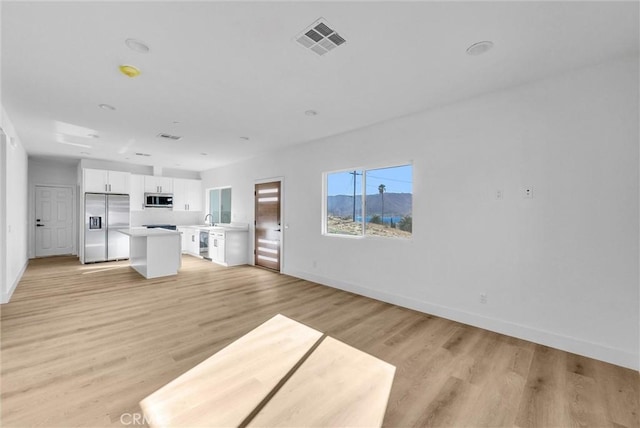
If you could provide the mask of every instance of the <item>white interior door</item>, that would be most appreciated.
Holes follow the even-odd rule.
[[[36,222],[35,229],[35,253],[36,257],[70,254],[73,252],[73,198],[71,188],[62,187],[36,186],[35,205]]]

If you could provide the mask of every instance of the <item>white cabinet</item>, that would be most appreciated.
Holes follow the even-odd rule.
[[[181,233],[181,251],[183,254],[186,253],[187,241],[188,228],[177,226],[177,231]]]
[[[84,192],[109,193],[129,194],[130,190],[130,173],[126,172],[102,170],[90,169],[83,169],[84,178],[83,183]]]
[[[220,264],[225,264],[225,231],[218,231],[214,232],[212,231],[209,235],[209,256],[213,262]]]
[[[178,231],[182,232],[182,252],[188,254],[196,256],[200,256],[199,229],[193,228],[178,227]]]
[[[142,211],[145,209],[144,190],[144,182],[145,176],[143,175],[132,174],[130,178],[130,211]]]
[[[188,194],[187,202],[189,211],[203,211],[203,197],[202,184],[201,180],[188,180],[187,187],[187,196]]]
[[[172,187],[173,179],[169,177],[151,176],[145,176],[144,187],[144,191],[150,193],[172,193],[173,191]]]
[[[248,232],[245,230],[227,230],[223,231],[211,231],[209,237],[209,256],[213,262],[226,266],[234,266],[248,263],[247,253],[248,237]]]
[[[140,211],[145,209],[144,193],[173,193],[173,211],[202,211],[203,207],[202,198],[203,197],[201,180],[185,179],[132,174],[130,179],[131,197],[131,211]]]
[[[109,192],[116,193],[129,194],[130,190],[130,173],[126,172],[113,171],[109,171],[108,176]]]
[[[185,179],[173,179],[173,211],[188,211],[187,192],[187,184]]]
[[[183,179],[175,178],[173,181],[173,211],[202,211],[202,188],[200,180]]]
[[[85,192],[98,192],[103,193],[108,191],[108,171],[103,170],[83,169],[84,179],[83,183]]]

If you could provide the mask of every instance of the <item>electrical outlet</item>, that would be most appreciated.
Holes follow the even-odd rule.
[[[488,295],[485,293],[481,293],[480,296],[480,303],[485,304],[488,302]]]
[[[501,189],[497,189],[495,193],[495,198],[496,200],[500,200],[503,199],[504,195],[502,190]]]
[[[525,186],[523,189],[523,198],[528,199],[532,199],[533,197],[533,187],[531,186]]]

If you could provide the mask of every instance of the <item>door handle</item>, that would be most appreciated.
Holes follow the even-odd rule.
[[[40,224],[36,224],[36,227],[42,227],[46,225]]]
[[[276,229],[273,231],[277,231],[279,232],[282,230],[280,229]]]

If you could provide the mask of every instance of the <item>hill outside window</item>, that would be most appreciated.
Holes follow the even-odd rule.
[[[329,235],[356,236],[374,236],[398,238],[410,238],[412,234],[412,164],[372,169],[356,169],[330,173],[326,173],[325,190],[324,234]]]

